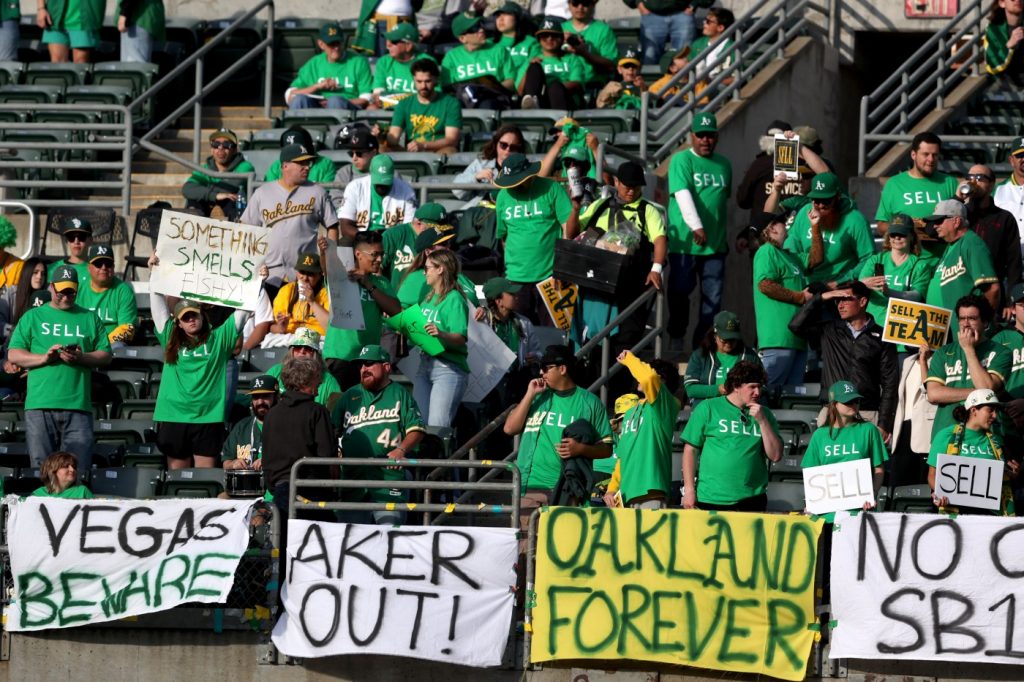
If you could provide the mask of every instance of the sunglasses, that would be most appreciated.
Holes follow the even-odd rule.
[[[215,141],[210,143],[211,149],[220,149],[233,150],[238,146],[234,143],[229,141]]]
[[[364,151],[356,150],[351,150],[350,153],[351,156],[361,158],[370,154],[371,154],[371,150],[362,150]]]
[[[713,139],[717,138],[717,133],[705,131],[706,132],[701,132],[693,133],[694,136],[699,139]]]
[[[990,182],[994,181],[994,177],[990,175],[986,174],[968,174],[966,177],[968,180],[977,182],[982,181]]]
[[[88,236],[80,233],[73,233],[65,237],[66,241],[71,243],[78,242],[84,242],[88,241]]]
[[[522,145],[515,143],[509,143],[502,141],[498,141],[498,147],[503,150],[512,152],[516,153],[522,151]]]
[[[55,290],[55,294],[57,297],[70,298],[74,298],[78,294],[77,290],[69,287],[62,290]]]
[[[357,251],[357,253],[360,253],[364,256],[372,260],[382,259],[384,255],[384,251]]]
[[[592,6],[595,4],[594,0],[570,0],[569,4],[579,6]]]
[[[92,262],[91,264],[98,269],[113,269],[114,265],[113,261],[109,260],[101,260]]]

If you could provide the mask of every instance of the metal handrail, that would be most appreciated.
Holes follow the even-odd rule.
[[[945,26],[937,31],[900,66],[873,91],[861,98],[858,147],[858,174],[865,174],[869,165],[880,159],[893,145],[892,141],[879,136],[910,133],[929,112],[944,109],[944,97],[970,73],[977,75],[984,61],[983,38],[983,0],[970,0]],[[869,148],[868,141],[876,142]]]

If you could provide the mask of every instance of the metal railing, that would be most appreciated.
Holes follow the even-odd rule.
[[[944,108],[944,100],[967,76],[980,73],[979,65],[984,63],[983,34],[984,7],[982,0],[969,0],[960,12],[930,38],[872,92],[861,99],[858,150],[858,174],[864,175],[868,168],[892,148],[895,141],[885,136],[912,134],[913,129],[927,114]]]
[[[679,86],[678,91],[659,104],[652,101],[650,92],[643,93],[641,100],[639,156],[654,166],[666,159],[677,147],[696,111],[715,111],[731,99],[738,99],[742,88],[771,60],[783,57],[786,46],[798,35],[812,31],[822,32],[822,26],[828,26],[827,35],[835,39],[837,28],[831,19],[836,14],[833,6],[823,7],[808,0],[776,0],[768,5],[754,5],[719,37],[717,41],[733,40],[735,45],[715,56],[692,60],[666,84],[662,93]],[[822,15],[817,22],[808,16],[813,12]],[[754,40],[745,41],[745,35],[758,35]],[[709,74],[720,68],[720,72],[707,80]]]

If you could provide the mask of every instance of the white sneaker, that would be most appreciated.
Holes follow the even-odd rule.
[[[523,110],[533,109],[537,108],[537,98],[533,95],[528,94],[522,96],[520,103]]]

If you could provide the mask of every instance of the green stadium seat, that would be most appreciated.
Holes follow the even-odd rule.
[[[557,121],[568,116],[569,112],[565,110],[549,109],[529,109],[527,110],[511,110],[502,112],[500,123],[517,125],[521,130],[536,132],[545,137]]]
[[[127,445],[132,445],[155,441],[155,426],[152,421],[131,419],[101,419],[94,422],[94,438],[96,442],[115,443],[121,443]]]
[[[889,511],[890,499],[892,494],[890,486],[881,486],[876,497],[876,501],[875,510],[879,512]]]
[[[779,461],[770,463],[769,468],[769,481],[796,480],[803,481],[803,469],[801,465],[802,456],[784,455]]]
[[[253,165],[257,177],[262,179],[273,164],[273,162],[279,160],[280,154],[280,148],[275,149],[249,150],[243,152],[244,158]]]
[[[263,39],[262,21],[250,20],[237,28],[218,45],[207,54],[204,61],[205,82],[209,82],[242,60],[245,55]],[[228,80],[209,95],[210,103],[223,103],[236,106],[259,104],[262,100],[265,66],[260,57],[254,62],[249,62],[248,66],[236,70]],[[200,32],[200,41],[207,43],[213,40],[235,20],[231,19],[219,19],[207,23]]]
[[[438,174],[440,167],[441,159],[439,155],[433,152],[391,152],[387,154],[392,158],[396,172],[400,173],[408,178],[417,179],[424,176]]]
[[[214,498],[224,491],[225,483],[225,474],[222,468],[189,468],[185,469],[166,470],[160,495],[168,497],[204,498]]]
[[[780,480],[776,481],[769,481],[767,488],[767,511],[778,513],[800,512],[804,510],[805,506],[804,488],[802,480]]]
[[[157,470],[162,473],[165,468],[166,462],[166,457],[158,452],[153,453],[133,452],[125,452],[123,459],[123,466],[127,468],[136,468]]]
[[[284,92],[294,79],[302,65],[321,52],[316,44],[321,26],[329,21],[327,19],[285,18],[274,21],[274,64],[275,94]]]
[[[118,419],[146,422],[152,422],[155,414],[155,408],[156,402],[154,398],[148,398],[126,399],[122,401],[115,416]],[[148,380],[144,386],[144,393],[149,393],[149,383]],[[131,444],[131,447],[138,448],[139,444]]]
[[[36,103],[43,104],[60,102],[63,94],[63,87],[51,85],[8,85],[0,87],[0,103]]]
[[[117,387],[123,399],[135,399],[140,398],[145,394],[148,377],[148,371],[140,370],[109,369],[105,372],[111,381]]]
[[[612,140],[612,144],[616,147],[628,152],[640,153],[640,146],[641,134],[637,132],[624,132],[615,133]]]
[[[615,35],[620,48],[620,54],[623,46],[638,46],[640,42],[641,21],[639,14],[634,14],[629,16],[610,19],[607,22]]]
[[[166,40],[181,43],[189,54],[195,52],[199,46],[199,32],[205,27],[206,22],[195,17],[167,16],[165,23]]]
[[[311,131],[315,129],[325,134],[331,127],[344,124],[352,120],[353,112],[348,110],[320,109],[304,109],[302,110],[285,110],[280,118],[275,119],[275,128],[285,129],[294,124],[298,124]],[[388,114],[388,120],[390,120],[390,114]]]
[[[0,85],[17,84],[21,83],[26,66],[25,63],[18,61],[0,61]]]
[[[998,147],[967,143],[957,142],[944,142],[942,148],[942,158],[946,161],[960,162],[972,164],[987,164],[991,162],[996,155]]]
[[[319,154],[333,161],[339,169],[343,165],[351,163],[351,156],[348,150],[336,150],[330,149],[320,151]]]
[[[821,388],[819,383],[813,383],[809,382],[798,386],[787,386],[783,387],[780,399],[780,404],[782,408],[792,410],[796,409],[803,410],[820,410],[821,404],[819,400],[819,396]]]
[[[393,115],[391,111],[387,110],[359,110],[354,113],[354,120],[363,122],[372,127],[375,123],[379,125],[382,132],[386,132],[390,124]]]
[[[65,91],[64,98],[67,103],[86,103],[120,105],[127,104],[133,96],[133,89],[129,85],[112,84],[70,85]]]
[[[150,468],[126,467],[95,469],[89,481],[89,487],[97,497],[116,497],[141,499],[155,497],[158,493],[161,475],[160,471]]]
[[[61,63],[37,62],[28,64],[24,76],[25,83],[29,85],[53,85],[65,88],[74,85],[85,85],[92,70],[92,64],[80,64],[72,62]]]
[[[493,110],[477,109],[462,109],[463,125],[463,133],[471,132],[475,133],[480,132],[493,132],[497,126],[498,112]]]
[[[428,188],[427,193],[427,201],[455,200],[460,206],[466,202],[455,199],[451,189],[437,188]],[[438,184],[451,183],[455,182],[456,174],[435,174],[437,175],[421,176],[419,182],[427,184]]]
[[[969,116],[958,120],[950,126],[953,131],[967,135],[984,135],[999,136],[1008,138],[1018,135],[1021,130],[1021,123],[1019,117],[1001,116]]]
[[[638,120],[639,111],[635,110],[601,109],[588,109],[573,111],[573,118],[578,121],[580,125],[596,133],[600,132],[615,133],[631,131]]]
[[[900,486],[892,488],[887,511],[902,513],[935,513],[936,507],[932,504],[931,489],[927,484]]]

